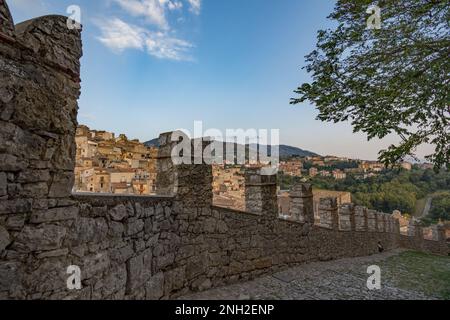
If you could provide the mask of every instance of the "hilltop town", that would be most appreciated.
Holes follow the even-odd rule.
[[[156,190],[158,146],[142,143],[136,139],[130,139],[125,135],[105,131],[93,130],[83,124],[77,127],[75,140],[77,148],[76,157],[74,192],[83,193],[104,193],[128,195],[153,195],[158,194]],[[373,161],[355,160],[343,157],[314,155],[302,157],[294,156],[282,160],[279,165],[279,176],[305,181],[309,181],[319,177],[324,177],[337,180],[344,180],[349,174],[356,179],[364,180],[381,174],[386,168],[381,162]],[[245,167],[259,167],[254,162],[243,165],[224,164],[220,165],[213,165],[213,200],[216,205],[237,210],[245,210]],[[345,191],[327,190],[316,188],[312,191],[314,195],[314,212],[318,212],[320,200],[329,197],[335,197],[339,205],[352,202],[352,193]],[[278,189],[278,204],[280,216],[289,217],[291,202],[288,190],[291,186],[279,184]],[[413,164],[404,162],[399,165],[406,170],[411,170]]]
[[[156,161],[158,150],[157,146],[148,146],[136,139],[130,139],[124,134],[117,135],[112,132],[93,130],[86,126],[79,125],[76,132],[76,144],[77,148],[74,191],[80,192],[124,194],[151,195],[156,193],[155,181],[156,177]],[[362,179],[371,177],[384,170],[384,164],[374,161],[364,161],[332,156],[313,156],[309,157],[292,157],[281,162],[279,168],[282,174],[294,177],[313,178],[317,176],[332,177],[337,180],[345,179],[348,173],[353,174]],[[229,204],[242,197],[243,175],[241,166],[226,165],[215,165],[214,170],[214,188],[218,201]],[[401,165],[407,170],[411,170],[411,164],[406,162]],[[233,205],[239,208],[240,204]]]
[[[74,191],[79,192],[148,195],[155,193],[156,165],[157,148],[152,147],[148,147],[136,140],[129,140],[126,136],[122,134],[116,137],[114,133],[103,131],[92,130],[86,126],[80,125],[77,129],[75,138],[77,147],[76,158]]]

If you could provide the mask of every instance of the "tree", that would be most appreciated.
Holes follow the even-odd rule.
[[[392,165],[408,156],[413,156],[417,147],[422,144],[428,143],[434,146],[434,153],[426,156],[427,160],[435,164],[436,169],[446,166],[450,170],[450,93],[449,89],[450,67],[450,5],[447,0],[379,0],[376,6],[381,9],[381,29],[368,29],[369,14],[372,1],[366,0],[338,0],[334,12],[328,17],[337,23],[336,28],[318,31],[318,41],[316,50],[306,56],[306,70],[312,75],[312,82],[303,84],[295,91],[299,96],[291,100],[291,105],[307,101],[315,105],[319,111],[318,120],[333,122],[351,121],[354,131],[366,133],[369,140],[376,138],[380,139],[394,132],[402,139],[400,143],[379,152],[380,160],[388,165]]]

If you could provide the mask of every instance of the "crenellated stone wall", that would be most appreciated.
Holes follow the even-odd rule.
[[[186,293],[249,279],[300,263],[373,254],[379,251],[377,245],[380,241],[387,250],[401,246],[444,254],[448,252],[441,229],[437,229],[434,240],[423,240],[417,227],[413,237],[400,236],[398,221],[363,208],[347,205],[337,208],[336,199],[324,199],[321,203],[321,226],[314,225],[314,218],[311,186],[300,184],[292,187],[292,221],[278,218],[275,176],[262,176],[259,171],[249,170],[246,175],[247,212],[221,208],[212,205],[212,167],[205,164],[175,164],[171,157],[173,146],[172,133],[161,134],[157,165],[158,169],[157,184],[158,196],[152,197],[82,194],[71,194],[75,154],[75,131],[77,124],[77,101],[80,91],[81,30],[68,30],[65,16],[48,16],[34,19],[15,26],[5,2],[0,0],[0,299],[169,299]],[[82,289],[72,291],[67,285],[69,266],[79,266],[81,273]]]

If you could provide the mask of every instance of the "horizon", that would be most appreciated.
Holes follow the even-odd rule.
[[[81,0],[74,3],[80,6],[83,27],[82,90],[78,120],[93,129],[120,132],[145,142],[161,133],[181,128],[190,130],[195,120],[201,119],[208,128],[267,128],[280,129],[280,145],[293,146],[319,154],[328,154],[355,159],[378,160],[378,151],[400,140],[393,134],[382,140],[367,141],[365,134],[354,134],[350,123],[332,124],[316,120],[317,112],[312,105],[292,106],[288,103],[294,95],[293,91],[302,83],[311,80],[304,69],[304,56],[315,48],[317,30],[332,26],[326,17],[332,12],[334,1],[265,1],[249,0],[244,3],[234,0],[222,2],[185,0],[173,1],[103,0],[96,2]],[[67,15],[67,8],[75,1],[63,0],[13,0],[8,2],[16,23],[38,16],[52,13]],[[421,159],[433,149],[428,145],[418,149],[417,157]],[[140,3],[155,4],[145,8]]]
[[[313,150],[305,149],[298,146],[281,143],[274,145],[280,147],[282,146],[299,149],[305,152],[314,154],[319,157],[323,157],[323,158],[327,157],[348,158],[349,160],[360,161],[367,161],[374,162],[374,161],[378,162],[378,159],[353,158],[351,157],[340,156],[333,154],[328,153],[324,154],[318,153]],[[106,131],[112,133],[117,137],[122,134],[125,134],[127,138],[131,141],[136,140],[140,143],[145,145],[159,139],[159,137],[148,139],[144,139],[142,140],[138,138],[131,137],[124,133],[114,132],[102,129],[92,128],[84,124],[79,124],[79,126],[87,126],[90,130],[95,131],[100,131],[98,132]],[[429,163],[423,159],[417,159],[419,160],[407,158],[402,162],[408,162],[412,164],[424,164]],[[214,139],[217,141],[227,143],[233,143],[233,141],[226,141],[219,139]],[[196,137],[199,138],[211,138],[206,136]],[[245,145],[253,145],[257,143],[248,143]],[[167,132],[161,132],[162,134]]]

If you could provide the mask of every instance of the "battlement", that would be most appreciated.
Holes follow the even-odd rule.
[[[445,254],[449,251],[439,228],[433,240],[424,240],[417,225],[410,237],[400,235],[398,222],[387,215],[349,204],[338,208],[335,199],[324,199],[320,205],[320,223],[315,226],[311,185],[296,184],[290,192],[292,203],[290,220],[281,219],[278,214],[275,176],[264,176],[258,171],[248,170],[246,174],[246,211],[237,211],[213,206],[212,166],[204,163],[194,164],[174,163],[171,156],[175,146],[171,133],[161,134],[157,164],[157,196],[151,197],[84,194],[72,194],[76,148],[75,139],[80,81],[81,31],[68,29],[64,16],[48,16],[31,20],[15,26],[5,1],[0,1],[0,299],[151,299],[172,298],[186,293],[249,279],[305,262],[368,255],[378,252],[377,242],[381,242],[387,251],[400,246]],[[82,281],[82,290],[67,289],[67,267],[80,266]],[[187,157],[196,160],[196,154]]]

